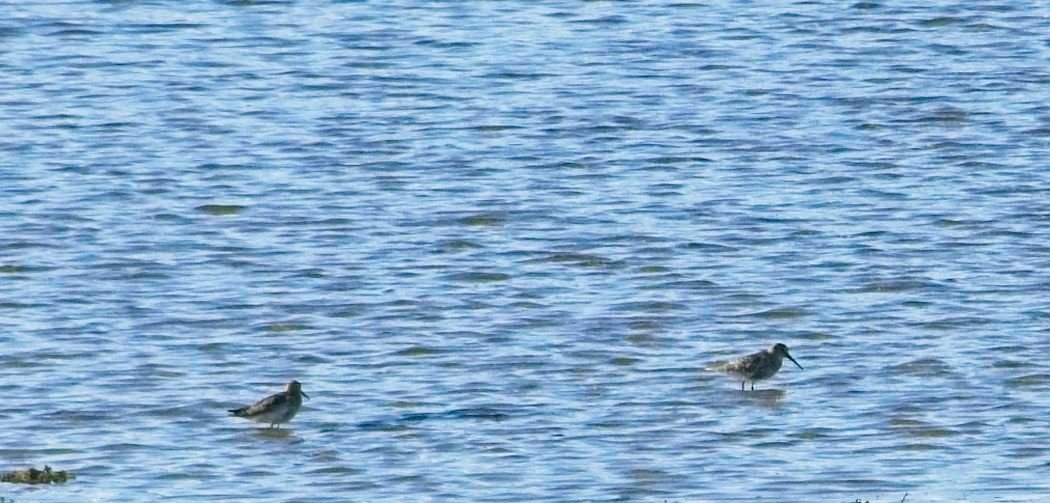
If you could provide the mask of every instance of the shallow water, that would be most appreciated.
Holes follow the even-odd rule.
[[[997,3],[966,9],[906,2],[669,4],[658,2],[158,2],[34,2],[9,5],[0,25],[0,370],[6,389],[0,420],[0,470],[46,465],[77,472],[76,482],[54,487],[0,486],[0,495],[20,501],[212,501],[264,494],[267,501],[901,501],[1042,501],[1050,491],[1049,366],[1045,364],[1050,260],[1050,108],[1047,104],[1050,10],[1038,3]],[[753,393],[703,367],[780,341],[806,368],[788,366]],[[224,411],[278,391],[294,377],[312,397],[295,420],[277,433],[229,416]]]

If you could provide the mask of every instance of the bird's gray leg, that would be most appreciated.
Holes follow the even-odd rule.
[[[746,380],[742,380],[741,389],[741,391],[743,391],[745,390],[745,386]]]
[[[751,390],[754,391],[754,381],[752,381],[751,384]]]

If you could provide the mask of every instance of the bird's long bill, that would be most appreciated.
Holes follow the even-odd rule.
[[[785,353],[785,356],[793,362],[798,368],[803,369],[803,367],[789,354]]]
[[[307,394],[306,392],[300,390],[300,393],[305,397],[308,399],[310,398]]]

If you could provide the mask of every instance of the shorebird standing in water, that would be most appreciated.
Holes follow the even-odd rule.
[[[244,418],[263,423],[270,423],[270,428],[276,426],[278,430],[280,423],[285,423],[291,420],[301,408],[303,396],[310,397],[302,389],[301,385],[298,381],[294,380],[287,384],[285,391],[268,396],[252,405],[236,409],[229,409],[231,415]]]
[[[789,359],[802,370],[804,368],[789,354],[787,346],[781,343],[777,343],[764,350],[721,364],[710,366],[706,369],[724,373],[742,380],[741,388],[743,392],[746,381],[751,381],[751,389],[753,392],[755,381],[767,379],[776,374],[781,367],[784,357]]]

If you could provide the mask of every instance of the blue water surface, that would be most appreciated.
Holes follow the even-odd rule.
[[[1045,501],[1050,491],[1050,369],[1045,356],[1050,327],[1050,104],[1050,8],[1040,2],[676,2],[97,1],[13,2],[0,7],[0,210],[0,471],[46,465],[76,472],[77,480],[59,486],[0,485],[0,496],[17,501],[669,501],[855,502]],[[801,363],[743,393],[738,382],[703,369],[712,362],[758,350],[783,341]],[[225,412],[278,391],[297,378],[312,399],[279,433]]]

